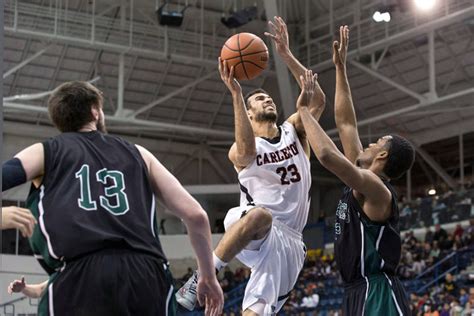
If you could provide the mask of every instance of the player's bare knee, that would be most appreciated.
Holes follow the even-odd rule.
[[[272,223],[272,216],[270,212],[266,209],[261,207],[256,207],[249,211],[249,213],[247,214],[249,222],[253,224],[250,224],[255,227],[255,232],[258,233],[264,232],[265,233],[269,231],[271,227]]]

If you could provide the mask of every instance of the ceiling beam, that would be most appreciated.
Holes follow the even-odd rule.
[[[427,98],[396,82],[390,78],[389,78],[354,60],[349,59],[348,62],[357,68],[370,75],[394,87],[399,90],[420,101],[428,100],[427,99]]]
[[[424,149],[418,146],[415,146],[416,151],[421,158],[443,179],[450,188],[455,189],[458,187],[458,186],[455,180],[436,162],[432,156],[427,153]]]
[[[5,72],[3,75],[3,79],[7,78],[10,75],[14,73],[18,70],[22,68],[40,56],[48,50],[52,45],[47,45],[47,46],[21,62]]]
[[[216,75],[218,71],[212,71],[207,74],[199,78],[172,92],[154,101],[153,101],[139,109],[131,113],[129,116],[134,117],[144,112],[169,99],[198,84]]]
[[[423,101],[417,104],[386,113],[379,115],[374,116],[357,122],[358,127],[364,126],[396,116],[410,112],[429,106],[443,102],[447,101],[474,93],[474,88],[470,88],[468,89],[462,90],[451,94],[439,97],[436,97],[432,99]],[[326,132],[329,135],[334,135],[338,133],[337,129],[332,129]]]
[[[27,30],[29,29],[14,29],[13,27],[5,26],[4,29],[5,33],[20,36],[32,37],[38,39],[62,43],[66,43],[94,49],[98,49],[118,53],[125,53],[133,55],[134,54],[147,57],[166,60],[170,59],[185,64],[203,64],[211,66],[215,66],[216,62],[215,60],[200,58],[176,53],[168,54],[162,51],[144,48],[132,47],[124,45],[98,41],[97,39],[92,42],[92,40],[62,35],[58,34],[56,35],[46,32]]]
[[[138,126],[153,128],[157,130],[170,131],[174,131],[186,134],[196,134],[203,135],[215,138],[233,138],[235,134],[231,131],[218,130],[201,127],[190,126],[186,125],[179,125],[163,122],[149,121],[132,118],[125,118],[106,115],[105,118],[106,122],[110,124],[123,124],[127,126],[133,125]],[[47,113],[48,111],[46,107],[41,107],[33,105],[22,104],[10,102],[4,102],[3,106],[5,109],[22,110],[20,111],[34,112]]]
[[[287,117],[295,112],[295,100],[293,97],[292,85],[290,79],[289,71],[286,64],[281,58],[277,52],[275,45],[272,39],[272,45],[273,58],[275,62],[276,73],[283,111],[284,116]],[[279,16],[277,4],[277,0],[264,0],[264,4],[268,20],[275,16]]]
[[[411,134],[411,138],[416,144],[421,145],[443,139],[445,139],[457,136],[462,133],[467,133],[474,132],[474,116],[471,116],[461,121],[455,121],[446,125],[438,126],[435,128],[431,127],[427,129],[417,133]]]
[[[222,164],[219,163],[214,157],[209,150],[205,149],[206,150],[203,150],[204,157],[207,159],[210,164],[225,183],[230,183],[229,176],[224,170],[221,166]]]

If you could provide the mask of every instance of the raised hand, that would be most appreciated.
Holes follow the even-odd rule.
[[[306,108],[311,104],[313,97],[317,91],[319,86],[317,82],[317,74],[313,74],[312,70],[307,70],[304,75],[300,76],[300,80],[302,89],[297,101],[297,109]]]
[[[218,282],[216,277],[214,277],[207,279],[200,277],[198,282],[197,289],[197,295],[198,301],[201,306],[205,304],[205,316],[217,316],[222,314],[222,311],[224,302],[223,293],[221,288]]]
[[[226,60],[222,60],[219,56],[218,62],[219,60],[219,72],[222,80],[233,95],[241,93],[242,90],[240,85],[236,79],[234,77],[234,67],[232,66],[229,71],[228,67],[227,62]]]
[[[9,284],[8,289],[7,288],[8,294],[9,294],[22,292],[26,285],[24,276],[22,276],[21,280],[15,280]]]
[[[333,44],[333,61],[336,66],[345,66],[346,62],[347,53],[349,37],[349,29],[347,25],[343,26],[340,26],[340,41],[334,41]]]
[[[284,21],[281,17],[274,17],[274,22],[270,21],[268,23],[272,33],[266,31],[264,34],[272,39],[275,44],[276,49],[279,55],[284,57],[290,54],[289,41],[287,26]]]
[[[12,206],[8,207],[2,207],[2,229],[12,229],[14,228],[19,229],[23,237],[31,237],[33,233],[34,228],[36,221],[34,217],[28,209]]]

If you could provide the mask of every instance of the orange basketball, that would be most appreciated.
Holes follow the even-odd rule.
[[[267,66],[269,56],[267,47],[261,38],[251,33],[239,33],[229,38],[225,43],[221,51],[221,59],[226,60],[229,70],[234,65],[234,77],[238,80],[249,80],[258,76]]]

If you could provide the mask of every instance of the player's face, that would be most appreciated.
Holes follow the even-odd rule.
[[[382,137],[378,139],[376,143],[372,143],[367,146],[359,156],[356,161],[357,165],[365,169],[369,167],[372,163],[375,158],[380,152],[389,150],[389,143],[392,137],[389,135]]]
[[[253,119],[258,122],[276,122],[278,117],[277,110],[272,98],[268,95],[264,93],[259,93],[252,95],[249,99],[250,108],[249,109],[250,114]]]

